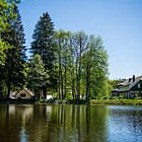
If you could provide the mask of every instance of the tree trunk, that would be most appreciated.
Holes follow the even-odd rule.
[[[37,100],[40,100],[40,92],[36,91],[34,93],[35,95]]]
[[[75,99],[75,83],[73,78],[72,83],[72,95],[74,101]]]
[[[66,84],[67,80],[66,75],[67,71],[66,66],[66,62],[65,65],[65,83],[64,90],[65,88],[64,94],[64,98],[66,98]]]
[[[86,101],[88,101],[88,92],[89,88],[88,83],[88,79],[86,75]]]
[[[60,49],[59,54],[59,99],[61,99],[61,52],[60,54],[61,50],[60,43],[59,44]]]
[[[2,87],[2,83],[0,83],[0,98],[1,100],[3,96],[2,91],[3,90]]]
[[[43,88],[43,96],[45,100],[46,98],[46,97],[47,93],[46,95],[47,89],[45,85]]]
[[[64,99],[63,86],[63,78],[62,69],[61,72],[61,91],[62,101]]]
[[[81,62],[82,48],[82,40],[80,36],[80,40],[79,51],[80,49],[79,54],[79,65],[78,69],[77,82],[77,99],[80,100],[80,87],[81,73]]]
[[[71,82],[72,94],[72,98],[74,101],[75,97],[75,85],[74,72],[74,68],[71,72],[71,77],[72,81]]]
[[[79,74],[78,71],[79,73],[78,64],[78,60],[77,58],[76,65],[76,100],[79,100],[80,96],[80,84],[79,81],[80,83]]]
[[[77,75],[77,100],[80,100],[80,86],[81,72],[81,66],[80,62],[81,58],[80,60],[81,56],[80,58],[81,55],[79,55],[79,65]]]
[[[75,64],[76,67],[75,72],[76,76],[76,80],[75,89],[75,100],[77,97],[77,72],[78,74],[77,69],[77,60],[76,62],[76,66]]]
[[[90,99],[90,69],[87,65],[86,72],[86,101],[89,101]]]
[[[80,79],[78,74],[77,76],[77,100],[81,99],[80,98]]]
[[[7,98],[8,100],[10,98],[10,94],[11,86],[11,82],[12,81],[8,80],[8,83],[7,88],[8,86]]]

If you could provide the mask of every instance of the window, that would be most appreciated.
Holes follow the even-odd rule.
[[[20,97],[26,97],[26,94],[22,93],[21,95],[20,93]]]

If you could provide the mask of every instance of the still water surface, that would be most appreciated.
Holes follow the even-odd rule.
[[[142,107],[134,106],[96,106],[74,105],[0,105],[0,142],[142,142]]]

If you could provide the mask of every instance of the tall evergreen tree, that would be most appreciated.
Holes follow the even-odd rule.
[[[2,33],[2,38],[11,45],[11,48],[6,51],[6,56],[4,68],[4,75],[6,83],[8,90],[7,97],[9,98],[11,87],[12,86],[24,87],[23,86],[25,77],[24,76],[23,69],[24,71],[24,65],[26,58],[26,57],[25,53],[26,49],[24,45],[25,44],[24,33],[23,26],[21,21],[21,17],[19,13],[19,11],[17,5],[15,5],[14,8],[14,12],[17,16],[14,22],[10,23],[11,25],[9,28],[8,33],[7,31]]]
[[[36,54],[31,61],[29,65],[29,67],[27,77],[27,83],[28,81],[27,87],[31,89],[35,94],[38,99],[39,99],[40,95],[40,92],[42,88],[47,82],[48,76],[46,72],[44,70],[44,65],[40,55],[38,54]]]
[[[48,87],[57,86],[54,83],[56,82],[54,76],[54,71],[55,57],[55,53],[54,36],[54,26],[52,21],[48,13],[46,11],[40,18],[40,19],[36,25],[33,36],[33,40],[31,50],[32,54],[33,52],[33,57],[36,53],[37,54],[41,55],[42,60],[43,60],[45,71],[47,71],[47,72],[49,76],[49,82],[51,83],[47,83],[44,87],[43,85],[43,93],[46,98],[46,89],[48,85]]]

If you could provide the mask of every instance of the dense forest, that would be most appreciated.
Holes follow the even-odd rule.
[[[34,29],[31,44],[31,48],[29,49],[30,54],[28,54],[27,49],[25,45],[26,39],[25,40],[24,30],[20,14],[18,8],[19,1],[15,1],[1,0],[0,3],[0,98],[9,98],[10,92],[18,90],[22,88],[27,88],[31,90],[35,94],[37,99],[46,98],[46,94],[50,94],[59,99],[65,99],[78,100],[83,99],[87,100],[105,98],[109,97],[112,87],[110,81],[108,81],[108,56],[106,50],[104,49],[102,37],[98,36],[92,35],[87,35],[84,31],[74,32],[62,30],[56,31],[54,28],[54,24],[48,12],[43,13],[37,22]]]

